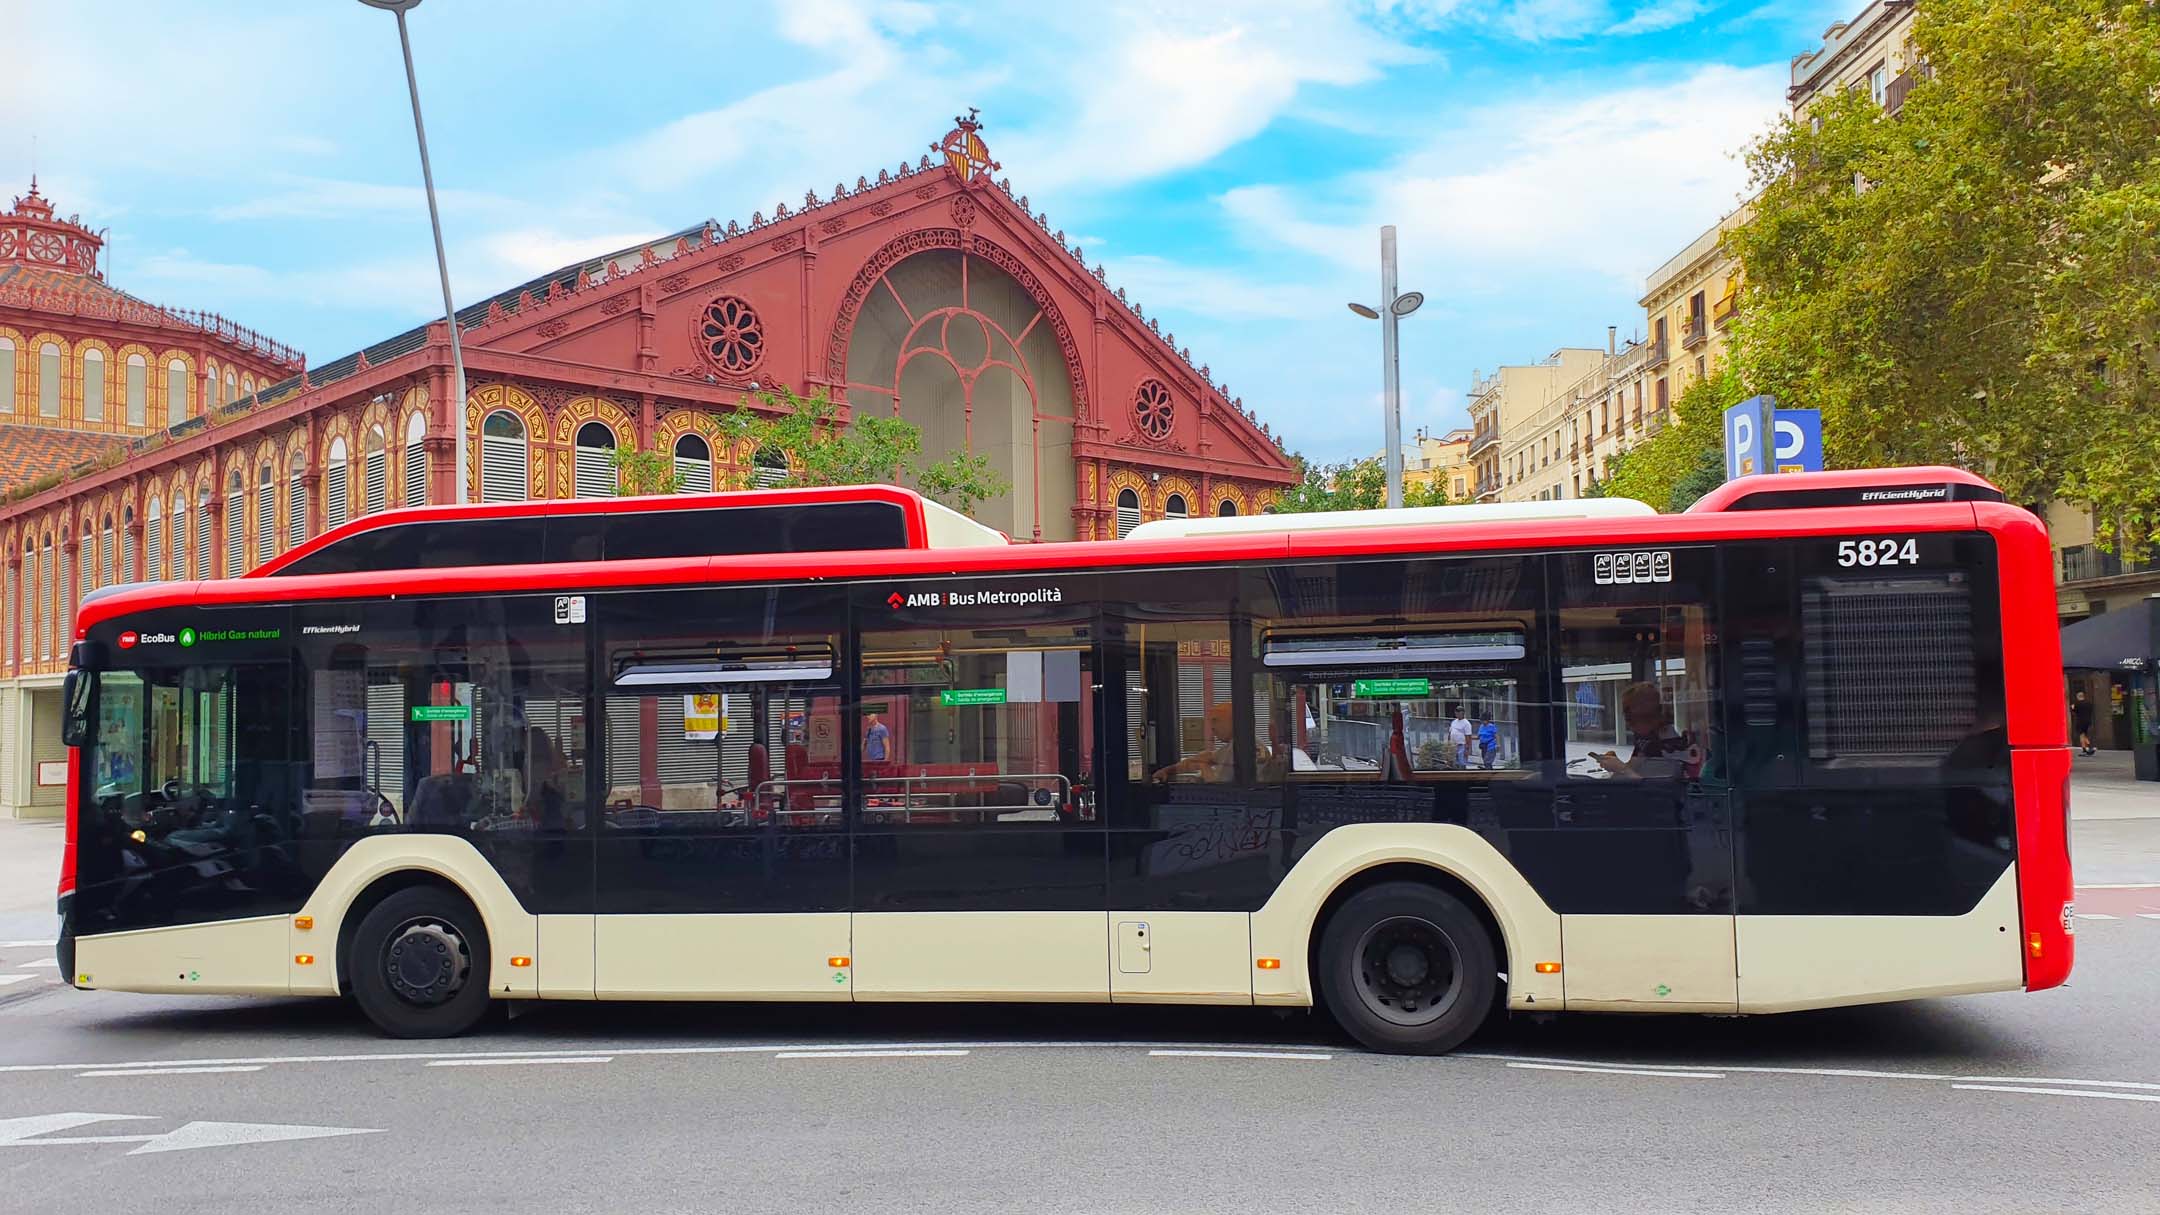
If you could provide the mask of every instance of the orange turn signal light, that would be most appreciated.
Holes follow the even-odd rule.
[[[1535,963],[1534,969],[1537,974],[1556,974],[1561,972],[1562,966],[1561,962],[1545,961]]]
[[[522,968],[531,966],[533,960],[528,956],[519,955],[511,957],[510,964],[515,968]]]
[[[296,964],[301,965],[312,965],[315,960],[315,956],[311,954],[303,953],[301,954],[296,954],[294,959]]]
[[[295,916],[293,923],[295,928],[299,930],[311,930],[314,926],[314,917],[307,915]]]
[[[1268,957],[1264,957],[1256,959],[1256,968],[1264,970],[1276,970],[1281,968],[1280,958]]]
[[[2028,946],[2029,956],[2036,959],[2043,956],[2044,947],[2043,936],[2036,932],[2028,935]]]
[[[851,964],[850,956],[841,955],[829,956],[827,962],[828,967],[836,969],[845,968]]]

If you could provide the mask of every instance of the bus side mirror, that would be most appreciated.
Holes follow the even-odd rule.
[[[79,669],[70,669],[66,674],[63,687],[63,718],[61,736],[63,744],[68,747],[80,747],[88,741],[92,694],[96,678],[94,673]]]

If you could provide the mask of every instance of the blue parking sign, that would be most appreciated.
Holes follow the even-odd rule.
[[[1768,472],[1784,473],[1823,470],[1822,429],[1820,410],[1812,409],[1777,409],[1773,414]]]
[[[1774,397],[1756,396],[1727,408],[1724,413],[1724,447],[1726,458],[1726,479],[1731,479],[1772,471],[1766,456],[1771,424],[1770,418],[1775,409]]]

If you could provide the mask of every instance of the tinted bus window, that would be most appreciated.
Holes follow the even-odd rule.
[[[543,560],[544,519],[530,518],[414,523],[381,527],[356,534],[310,554],[278,572],[282,575],[328,574],[380,569],[446,568],[477,565],[534,563]]]

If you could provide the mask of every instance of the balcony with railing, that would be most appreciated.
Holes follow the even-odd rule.
[[[2063,584],[2152,572],[2160,569],[2160,559],[2150,555],[2126,558],[2120,553],[2105,552],[2092,545],[2067,546],[2060,552],[2060,580]]]
[[[1698,313],[1690,316],[1682,332],[1682,345],[1684,349],[1692,350],[1701,345],[1707,340],[1707,328],[1705,317]]]
[[[1496,419],[1488,418],[1479,421],[1473,431],[1469,452],[1473,457],[1498,443],[1500,436],[1499,428]]]
[[[1661,338],[1645,343],[1648,348],[1647,361],[1647,368],[1653,370],[1665,366],[1669,361],[1669,346],[1667,340]]]

